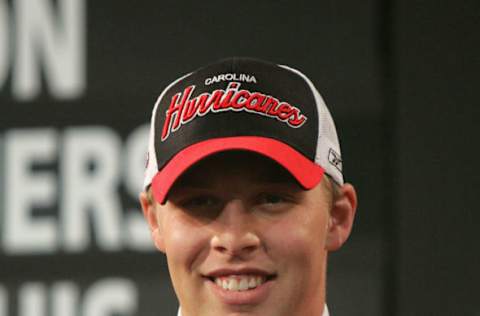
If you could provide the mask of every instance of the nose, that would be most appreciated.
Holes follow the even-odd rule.
[[[240,200],[232,200],[226,203],[220,215],[216,219],[217,229],[211,240],[211,246],[214,251],[231,256],[240,257],[248,256],[255,252],[260,246],[260,238],[255,230],[253,219],[245,207],[244,203]]]

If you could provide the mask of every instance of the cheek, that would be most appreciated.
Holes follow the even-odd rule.
[[[281,258],[278,262],[284,262],[292,268],[292,263],[297,267],[303,268],[311,265],[316,265],[321,263],[325,257],[326,253],[325,248],[326,237],[327,217],[321,213],[313,214],[303,211],[294,213],[271,226],[264,231],[264,235],[267,247],[273,256]]]
[[[181,218],[171,216],[165,223],[164,233],[165,251],[169,265],[170,270],[193,270],[200,263],[201,259],[208,248],[208,233],[203,229],[190,222],[186,221]]]

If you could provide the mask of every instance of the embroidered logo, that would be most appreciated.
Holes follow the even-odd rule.
[[[214,113],[228,111],[244,111],[276,119],[284,123],[293,128],[298,128],[302,126],[307,119],[297,107],[260,92],[252,92],[244,89],[240,90],[240,83],[236,82],[230,82],[225,90],[216,90],[204,93],[192,98],[193,91],[195,90],[195,85],[187,86],[183,92],[178,93],[173,96],[165,117],[161,139],[163,141],[167,139],[171,133],[177,130],[182,126],[199,116],[204,116],[211,112]]]
[[[337,152],[330,148],[328,154],[328,161],[341,172],[342,172],[342,160],[340,154],[337,153]]]
[[[205,85],[211,85],[211,84],[220,82],[225,81],[237,81],[251,83],[257,83],[257,81],[254,75],[245,74],[241,73],[242,74],[232,73],[224,73],[226,74],[221,74],[210,77],[205,80]]]

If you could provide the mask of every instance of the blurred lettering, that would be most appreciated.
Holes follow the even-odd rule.
[[[65,246],[68,251],[76,251],[85,250],[89,244],[89,215],[92,215],[98,245],[105,250],[117,250],[121,248],[121,232],[123,231],[121,213],[122,209],[118,193],[120,171],[119,166],[119,160],[121,156],[121,145],[119,137],[110,129],[99,127],[82,127],[80,128],[70,128],[65,132],[61,166],[62,182],[64,192],[60,206]]]
[[[133,199],[137,199],[140,192],[143,186],[146,158],[146,151],[148,144],[149,124],[145,124],[135,129],[128,137],[125,145],[123,157],[125,157],[124,163],[122,169],[126,191]],[[153,250],[153,244],[151,241],[150,232],[141,211],[134,209],[127,213],[126,223],[127,233],[129,237],[127,240],[131,249]]]
[[[143,125],[132,131],[123,144],[119,135],[112,128],[101,126],[89,126],[71,127],[61,132],[51,128],[38,128],[12,129],[0,135],[0,183],[0,208],[3,213],[3,218],[0,222],[0,234],[2,251],[8,255],[43,254],[54,254],[61,251],[76,253],[88,251],[94,244],[102,251],[121,251],[125,249],[141,251],[153,251],[154,249],[147,226],[137,203],[138,195],[142,188],[148,133],[148,127]],[[125,198],[122,194],[122,185],[125,193],[134,201],[135,208],[127,208],[123,205]]]
[[[120,314],[125,315],[133,315],[137,308],[138,292],[133,282],[125,279],[115,278],[107,279],[97,282],[90,287],[85,295],[83,306],[83,316],[97,316],[116,315]]]
[[[76,308],[79,304],[79,300],[80,292],[76,284],[70,281],[60,281],[53,284],[51,292],[52,300],[52,313],[54,316],[59,315],[72,315],[72,316],[76,314]]]
[[[9,35],[10,31],[9,24],[9,20],[8,7],[4,0],[0,0],[0,87],[3,86],[9,70],[8,68],[9,62]]]
[[[134,282],[125,278],[112,277],[100,279],[96,281],[83,291],[80,288],[75,282],[62,280],[56,281],[50,285],[40,282],[28,282],[21,284],[18,293],[17,301],[18,310],[12,315],[25,316],[102,316],[125,315],[132,315],[136,314],[138,307],[138,290]],[[8,308],[7,295],[6,291],[0,285],[0,315],[7,315]]]
[[[14,98],[21,101],[31,101],[40,94],[43,73],[48,90],[52,96],[58,99],[71,99],[79,97],[86,89],[86,53],[85,0],[60,0],[56,1],[44,0],[13,0],[11,9],[9,10],[5,0],[0,0],[0,87],[3,86],[9,70],[7,65],[12,64],[12,90]]]
[[[27,283],[22,286],[19,291],[19,309],[18,316],[46,316],[47,314],[46,310],[47,306],[46,287],[42,284],[38,282],[33,283]]]
[[[33,171],[33,165],[41,163],[51,163],[56,157],[56,132],[52,129],[33,129],[14,130],[8,133],[5,138],[5,162],[7,166],[5,170],[5,205],[3,235],[3,245],[7,253],[52,253],[57,247],[57,237],[56,220],[49,216],[32,216],[32,208],[37,207],[52,207],[57,197],[57,184],[55,175],[47,171]]]
[[[0,284],[0,315],[8,315],[8,298],[6,289],[2,286]]]

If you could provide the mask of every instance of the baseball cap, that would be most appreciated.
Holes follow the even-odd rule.
[[[325,173],[339,184],[343,184],[341,151],[333,119],[321,96],[310,80],[301,72],[290,67],[256,59],[239,57],[230,57],[205,66],[179,78],[166,87],[158,98],[152,112],[144,186],[145,191],[151,186],[154,198],[161,203],[165,202],[168,192],[177,178],[198,161],[215,153],[232,150],[242,150],[251,151],[270,158],[286,169],[304,189],[311,189],[319,183]]]

